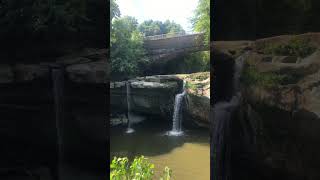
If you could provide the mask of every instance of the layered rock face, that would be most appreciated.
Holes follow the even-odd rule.
[[[151,76],[147,77],[144,77],[133,79],[127,82],[110,82],[110,96],[111,112],[127,111],[127,84],[129,83],[130,88],[131,104],[131,111],[135,113],[149,115],[155,115],[164,117],[168,117],[172,112],[173,105],[174,101],[174,97],[181,89],[179,79],[174,76]]]
[[[16,164],[11,160],[14,159],[26,163],[32,163],[47,162],[56,160],[57,128],[56,130],[54,99],[53,82],[51,71],[52,66],[61,65],[64,76],[65,82],[60,84],[63,88],[63,105],[64,109],[63,138],[65,157],[70,158],[76,161],[88,162],[88,164],[96,164],[97,168],[102,167],[106,157],[106,150],[105,145],[107,141],[106,132],[107,104],[108,70],[106,58],[107,53],[107,49],[85,49],[83,51],[45,62],[45,60],[37,64],[25,64],[19,63],[7,65],[8,64],[0,64],[0,109],[2,116],[0,124],[0,130],[1,138],[5,145],[1,157],[3,163]],[[19,147],[24,144],[25,148]]]
[[[210,124],[209,116],[210,112],[210,73],[208,72],[199,72],[201,73],[197,73],[182,75],[177,75],[186,82],[186,89],[187,93],[186,100],[185,117],[189,122],[194,123],[198,126],[202,127],[209,128]]]
[[[187,94],[184,106],[184,118],[188,122],[201,126],[208,127],[209,123],[209,114],[210,92],[210,73],[197,73],[188,75],[187,74],[169,75],[160,75],[141,77],[122,82],[110,82],[110,96],[111,112],[116,113],[127,113],[127,84],[130,83],[131,107],[131,112],[137,114],[148,116],[158,116],[171,121],[172,117],[175,97],[176,94],[181,93],[183,86],[183,80],[186,80],[186,88]]]
[[[214,42],[217,44],[216,48],[222,47],[220,50],[231,56],[237,57],[247,51],[244,71],[241,78],[243,100],[233,127],[234,132],[233,139],[239,143],[233,142],[235,151],[243,153],[236,156],[246,156],[257,171],[259,179],[319,179],[320,175],[318,170],[320,166],[320,156],[316,154],[320,149],[319,143],[320,139],[320,68],[319,33],[309,33],[295,36],[282,36],[252,41],[243,46],[243,42]],[[308,40],[308,43],[300,45],[301,40]]]

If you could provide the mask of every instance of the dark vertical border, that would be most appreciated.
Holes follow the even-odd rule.
[[[106,85],[106,102],[106,121],[105,125],[107,130],[106,132],[107,138],[106,146],[107,150],[106,156],[107,154],[106,161],[106,179],[109,179],[110,169],[110,135],[109,131],[110,127],[109,119],[110,109],[110,68],[111,70],[110,63],[110,20],[110,0],[106,0],[106,16],[105,20],[106,24],[105,23],[106,31],[105,35],[106,39],[105,44],[106,42],[107,53],[108,51],[106,62],[107,60],[108,77]]]
[[[213,118],[212,120],[213,108],[214,101],[213,90],[214,74],[213,67],[214,61],[212,48],[213,44],[214,34],[214,10],[216,5],[216,1],[215,0],[211,0],[210,3],[210,46],[210,80],[211,78],[210,85],[210,116],[209,118],[211,123],[210,126],[210,179],[213,180],[214,178],[214,160],[213,153],[214,155],[213,138],[213,132],[212,134],[213,126]]]

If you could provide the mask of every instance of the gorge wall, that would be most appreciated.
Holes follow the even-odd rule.
[[[214,42],[214,48],[234,61],[246,51],[245,66],[241,78],[241,86],[242,99],[240,107],[233,115],[231,126],[231,159],[231,168],[232,176],[237,179],[294,179],[298,180],[303,179],[317,180],[320,176],[318,170],[320,157],[316,152],[320,150],[318,145],[319,139],[320,120],[319,111],[319,72],[320,66],[319,55],[320,39],[319,33],[307,33],[294,36],[287,35],[268,38],[248,42],[240,41],[221,41]],[[265,47],[273,47],[280,48],[279,43],[289,48],[291,43],[297,43],[306,42],[307,39],[307,44],[300,44],[307,53],[302,56],[293,54],[270,53],[270,50],[266,51]],[[312,50],[306,50],[310,46]]]
[[[76,166],[92,166],[87,168],[97,169],[105,167],[107,156],[107,149],[104,144],[108,141],[106,123],[107,116],[108,70],[106,58],[107,53],[107,49],[86,49],[79,52],[58,58],[46,62],[45,59],[40,63],[28,64],[21,63],[5,64],[0,64],[0,106],[1,116],[0,127],[1,140],[3,144],[1,151],[1,160],[0,164],[4,166],[24,166],[31,167],[48,166],[54,169],[57,158],[57,139],[55,117],[54,97],[52,76],[50,70],[54,65],[58,64],[62,66],[65,78],[65,82],[61,85],[64,89],[63,97],[64,101],[64,120],[62,125],[63,137],[64,157]]]

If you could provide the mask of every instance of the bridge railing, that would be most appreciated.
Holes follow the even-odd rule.
[[[187,34],[183,32],[184,33],[176,33],[160,34],[161,35],[148,36],[144,37],[144,40],[156,40],[175,37],[187,36],[199,34],[203,34],[201,33],[197,33]]]

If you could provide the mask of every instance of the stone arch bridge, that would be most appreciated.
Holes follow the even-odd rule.
[[[174,58],[178,56],[183,55],[194,52],[200,51],[204,51],[209,50],[209,46],[204,45],[204,33],[195,33],[193,34],[164,34],[152,36],[149,36],[145,37],[144,42],[144,46],[147,51],[148,56],[153,60],[157,60],[166,59],[166,60]]]

